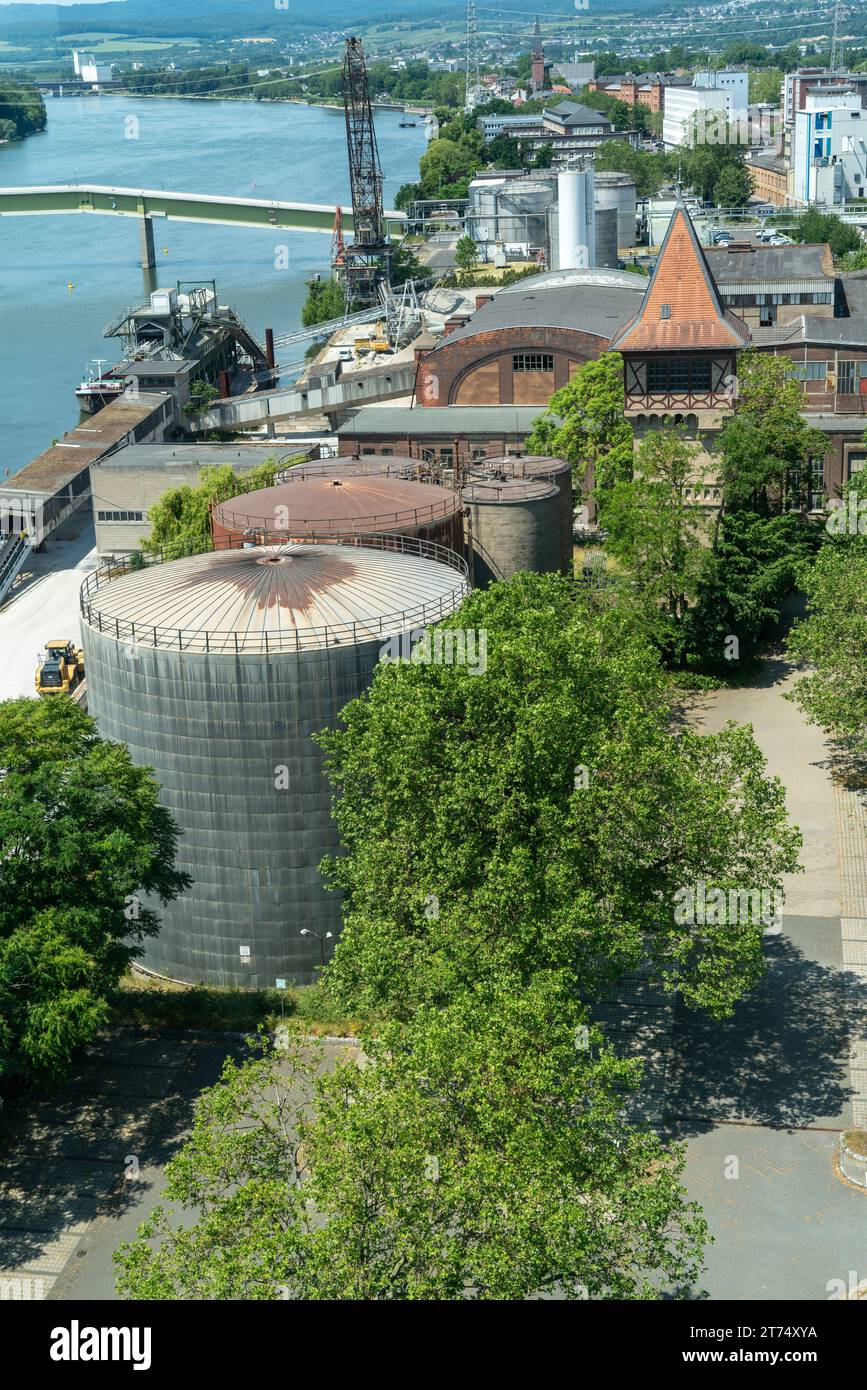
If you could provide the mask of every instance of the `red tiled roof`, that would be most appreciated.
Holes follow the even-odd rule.
[[[627,352],[647,350],[740,349],[749,342],[749,331],[744,323],[724,308],[703,252],[685,208],[678,206],[673,216],[640,310],[610,342],[611,350]]]

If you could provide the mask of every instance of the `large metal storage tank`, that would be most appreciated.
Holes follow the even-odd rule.
[[[478,587],[484,587],[496,580],[509,578],[519,571],[528,570],[543,573],[555,573],[559,571],[561,550],[559,512],[560,501],[558,489],[553,484],[531,479],[514,479],[502,481],[491,479],[475,479],[465,486],[462,496],[468,509],[473,555],[473,582]]]
[[[595,178],[595,197],[597,209],[614,208],[617,214],[617,247],[631,248],[635,245],[637,208],[636,187],[635,180],[628,173],[616,171],[597,171]]]
[[[487,458],[473,465],[472,478],[489,478],[497,480],[528,478],[554,484],[558,490],[558,515],[560,568],[563,573],[569,575],[573,574],[573,495],[571,466],[566,460],[548,456],[520,456],[508,455]]]
[[[210,513],[214,548],[240,545],[252,540],[267,543],[327,536],[386,533],[417,536],[459,552],[462,544],[462,508],[458,494],[445,488],[389,476],[347,476],[343,473],[332,473],[325,476],[254,490],[215,505]]]
[[[594,211],[594,172],[592,164],[579,169],[561,169],[558,173],[558,269],[589,269],[598,263]]]
[[[275,484],[304,481],[312,479],[335,476],[346,477],[362,477],[385,476],[427,481],[430,473],[430,466],[426,461],[409,456],[386,454],[366,454],[359,456],[337,456],[289,466],[275,474]]]
[[[127,743],[134,763],[154,767],[162,798],[182,829],[176,862],[195,879],[192,888],[168,906],[154,905],[163,920],[160,935],[146,942],[143,966],[180,981],[271,988],[278,977],[309,983],[320,960],[319,941],[299,932],[340,932],[339,898],[325,888],[316,866],[339,846],[331,809],[331,793],[312,734],[336,722],[341,708],[368,687],[387,639],[437,621],[453,612],[468,590],[466,565],[459,557],[415,539],[369,537],[361,544],[308,544],[211,552],[139,569],[110,565],[89,576],[82,589],[81,606],[90,711],[104,737]]]
[[[596,208],[594,215],[596,242],[596,267],[617,269],[619,264],[617,241],[617,211],[613,208]]]

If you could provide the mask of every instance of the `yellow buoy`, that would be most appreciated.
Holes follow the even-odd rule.
[[[74,289],[74,285],[72,282],[68,282],[67,288],[70,291]]]

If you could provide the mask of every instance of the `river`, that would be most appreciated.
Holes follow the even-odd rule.
[[[0,185],[13,186],[76,182],[351,205],[343,110],[274,103],[135,98],[106,96],[47,99],[48,129],[19,143],[0,146]],[[113,316],[144,293],[137,220],[104,216],[61,215],[0,218],[0,476],[11,475],[79,421],[73,392],[93,359],[119,359],[120,340],[102,338],[102,328]],[[330,239],[325,235],[168,222],[155,222],[158,283],[172,287],[177,280],[216,279],[220,302],[231,304],[261,335],[267,325],[279,336],[298,327],[309,275],[329,268]],[[401,183],[417,179],[425,127],[399,129],[400,112],[377,111],[376,127],[384,178],[384,201],[389,208]],[[280,245],[289,246],[289,268],[276,269]]]

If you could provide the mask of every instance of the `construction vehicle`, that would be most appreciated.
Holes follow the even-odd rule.
[[[382,320],[377,322],[374,333],[370,341],[371,350],[375,353],[382,353],[391,351],[391,345],[386,334],[384,324]]]
[[[80,684],[84,677],[84,656],[82,650],[75,647],[72,641],[66,640],[48,641],[45,656],[39,659],[35,680],[35,688],[39,695],[71,694]]]

